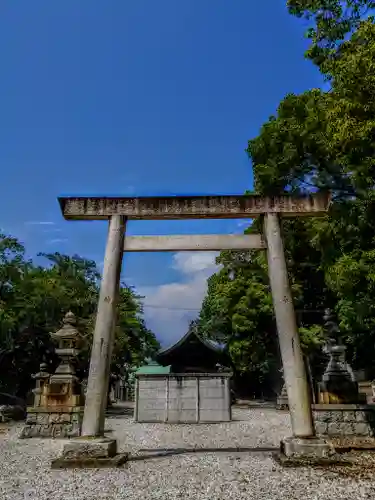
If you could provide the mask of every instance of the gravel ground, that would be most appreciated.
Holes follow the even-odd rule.
[[[335,500],[347,499],[354,500],[375,498],[375,471],[370,474],[370,480],[344,474],[340,475],[326,469],[299,468],[295,469],[282,468],[274,462],[271,456],[271,448],[277,448],[281,438],[290,435],[289,415],[272,409],[238,409],[233,412],[234,421],[230,423],[202,425],[135,424],[130,417],[118,416],[107,419],[107,426],[118,439],[120,451],[131,451],[131,459],[124,469],[58,471],[49,469],[51,460],[59,455],[64,442],[45,439],[18,440],[18,436],[22,426],[17,424],[11,427],[8,432],[0,435],[0,500],[107,500],[111,499],[142,500],[154,499],[173,500],[225,500],[254,499],[277,500],[281,498],[310,500],[314,499]]]

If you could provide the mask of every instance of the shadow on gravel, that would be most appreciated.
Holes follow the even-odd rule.
[[[119,408],[108,408],[106,411],[106,418],[112,419],[113,418],[133,417],[134,412],[134,408],[128,408],[123,407]]]
[[[157,458],[163,458],[167,456],[186,454],[197,453],[260,453],[264,454],[273,453],[279,451],[279,448],[275,447],[230,447],[228,448],[175,448],[153,449],[142,449],[138,450],[139,455],[130,455],[128,461],[134,461],[145,460]]]

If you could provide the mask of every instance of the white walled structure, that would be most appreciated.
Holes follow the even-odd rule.
[[[190,423],[226,422],[231,420],[230,373],[216,373],[212,374],[196,373],[188,373],[186,374],[141,374],[137,375],[136,402],[134,418],[138,422]]]

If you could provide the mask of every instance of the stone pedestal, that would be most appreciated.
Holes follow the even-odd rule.
[[[114,467],[120,467],[124,465],[128,458],[128,453],[117,453],[117,447],[116,440],[105,438],[94,438],[83,437],[72,440],[64,445],[62,456],[52,462],[52,469],[71,468],[91,468]]]
[[[27,409],[26,424],[23,429],[20,437],[25,438],[40,437],[61,438],[63,439],[80,436],[83,417],[83,407],[73,407],[53,408],[31,407]]]
[[[375,405],[347,404],[319,404],[312,405],[316,434],[324,436],[342,438],[370,438],[375,437]]]
[[[317,460],[332,457],[335,453],[333,446],[327,441],[318,437],[304,438],[290,437],[281,441],[280,454],[289,459],[306,459]]]

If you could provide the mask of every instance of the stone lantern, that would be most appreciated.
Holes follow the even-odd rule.
[[[346,360],[346,348],[342,343],[338,326],[331,311],[327,309],[324,316],[325,324],[325,329],[327,336],[327,343],[325,347],[325,351],[329,356],[329,360],[325,371],[322,378],[319,389],[319,399],[320,403],[331,404],[358,403],[359,399],[358,388],[352,369]]]
[[[79,353],[80,335],[76,327],[76,318],[71,311],[64,316],[62,328],[55,333],[51,333],[51,338],[57,342],[56,354],[60,357],[61,361],[53,375],[49,375],[45,370],[45,364],[41,365],[40,372],[34,376],[36,380],[36,387],[34,391],[34,406],[27,409],[27,415],[26,424],[20,437],[53,437],[57,438],[78,437],[81,433],[84,399],[80,382],[75,373],[74,362]]]
[[[284,379],[283,373],[283,369],[282,368],[278,371],[280,371],[282,379],[282,383],[281,390],[278,396],[277,397],[276,404],[276,408],[279,410],[288,410],[289,408],[289,404],[286,386]]]
[[[341,339],[339,329],[333,318],[332,312],[327,309],[324,318],[327,337],[325,352],[329,357],[328,363],[319,386],[319,403],[313,406],[313,412],[316,434],[324,436],[333,437],[347,446],[352,443],[361,447],[363,442],[374,437],[373,421],[375,423],[375,405],[362,404],[356,380],[352,370],[346,359],[346,348]]]
[[[75,373],[74,362],[79,353],[80,335],[76,327],[76,317],[72,312],[68,312],[63,319],[63,327],[55,333],[50,334],[53,340],[57,341],[58,345],[55,351],[57,355],[61,358],[61,361],[55,372],[55,374],[51,376],[50,383],[66,383],[73,382],[78,380]]]

